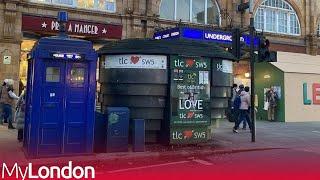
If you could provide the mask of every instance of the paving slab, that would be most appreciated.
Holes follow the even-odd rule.
[[[184,146],[146,145],[146,152],[131,152],[109,153],[102,153],[84,156],[60,157],[56,158],[26,159],[22,147],[22,143],[20,143],[16,140],[17,130],[8,130],[6,126],[0,126],[0,158],[8,165],[12,165],[17,162],[21,164],[26,164],[30,162],[34,164],[48,164],[65,163],[69,161],[80,162],[88,162],[109,161],[147,159],[149,160],[163,158],[186,157],[192,157],[204,155],[217,154],[234,153],[246,151],[258,151],[272,149],[283,149],[288,148],[311,152],[316,152],[320,153],[320,122],[289,123],[257,121],[257,134],[256,142],[251,142],[251,135],[249,130],[239,130],[239,133],[233,133],[232,131],[233,123],[226,121],[220,121],[218,126],[214,131],[214,135],[212,140],[205,144]]]

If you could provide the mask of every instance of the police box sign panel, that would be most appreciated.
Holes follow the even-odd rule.
[[[197,57],[198,58],[175,56],[171,56],[171,121],[171,125],[207,125],[210,120],[210,59]]]
[[[122,35],[122,25],[110,24],[97,23],[93,22],[89,22],[77,20],[69,20],[66,27],[67,34],[72,35],[82,36],[89,37],[106,38],[115,39],[121,39]],[[58,33],[59,29],[59,24],[55,18],[38,16],[24,15],[22,17],[22,31],[33,32],[43,34],[54,34]]]
[[[117,68],[128,68],[147,69],[167,69],[167,56],[159,55],[143,55],[135,54],[129,55],[125,54],[127,55],[108,55],[105,57],[105,61],[104,65],[106,69]]]

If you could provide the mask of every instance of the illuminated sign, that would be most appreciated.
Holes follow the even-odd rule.
[[[69,20],[66,26],[66,30],[68,35],[82,36],[89,37],[101,38],[118,39],[122,39],[122,25],[118,24],[110,24],[94,22],[88,22],[80,20]],[[51,17],[38,16],[26,15],[22,15],[22,31],[27,32],[33,32],[41,34],[55,34],[59,32],[59,24],[55,18]]]
[[[165,31],[157,32],[155,33],[153,38],[156,39],[165,39],[176,38],[180,37],[180,32],[179,28],[172,28],[174,29],[163,30]]]
[[[75,53],[74,53],[53,53],[52,56],[54,59],[70,59],[79,60],[84,58],[79,54]]]
[[[227,44],[231,44],[232,42],[232,33],[230,32],[216,31],[205,30],[192,28],[187,28],[183,27],[185,28],[175,28],[154,33],[154,39],[171,39],[180,37],[184,38],[202,40],[209,41],[213,41],[219,43]],[[240,41],[247,45],[248,47],[250,44],[250,35],[246,34],[245,33],[242,37],[241,35]],[[259,43],[259,39],[258,38],[254,38],[254,45],[257,47]]]
[[[126,54],[124,55],[108,55],[105,57],[105,61],[104,65],[105,69],[124,68],[145,69],[163,69],[163,70],[167,69],[167,56],[159,55],[148,55],[130,54]]]

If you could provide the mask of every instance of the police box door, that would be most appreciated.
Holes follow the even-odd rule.
[[[85,127],[87,119],[86,112],[86,98],[88,86],[87,85],[88,81],[87,64],[83,63],[77,63],[61,61],[49,61],[44,63],[44,68],[42,85],[41,106],[41,115],[39,125],[39,131],[38,154],[45,156],[48,154],[64,154],[80,152],[83,150],[85,141],[86,128]]]

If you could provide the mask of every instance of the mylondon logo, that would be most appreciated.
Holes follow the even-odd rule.
[[[73,161],[69,161],[68,165],[63,167],[54,166],[46,167],[48,166],[43,166],[39,167],[37,171],[33,171],[33,167],[32,163],[29,163],[26,167],[22,167],[17,164],[19,163],[15,163],[10,169],[4,162],[2,165],[2,171],[1,178],[3,179],[11,177],[11,178],[22,179],[22,180],[29,179],[55,179],[59,178],[66,179],[86,179],[90,178],[91,179],[95,178],[95,169],[91,166],[87,166],[83,167],[77,166],[73,167],[72,162]]]

